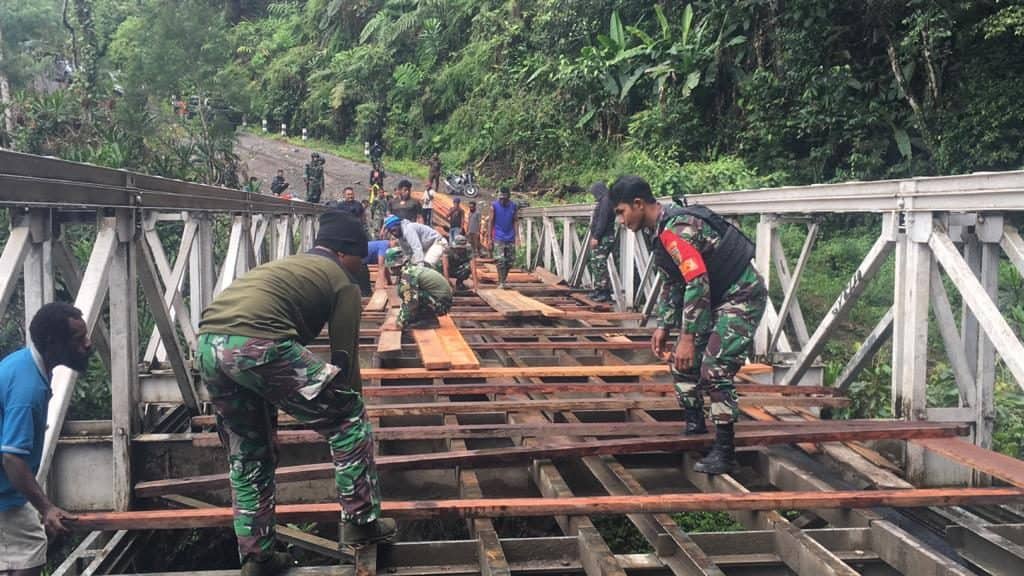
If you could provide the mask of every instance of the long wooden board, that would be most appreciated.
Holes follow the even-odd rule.
[[[567,312],[556,308],[524,295],[517,291],[504,289],[486,289],[476,291],[479,296],[496,311],[510,318],[533,317],[540,317],[561,318],[566,316]]]
[[[436,332],[447,351],[451,364],[451,369],[462,370],[475,370],[480,368],[480,362],[470,345],[466,342],[459,329],[455,324],[450,315],[439,318],[440,326]]]
[[[592,456],[660,452],[678,452],[702,449],[712,445],[714,437],[710,434],[664,438],[650,438],[609,440],[524,447],[460,451],[379,457],[376,464],[379,469],[403,470],[448,468],[454,466],[487,467],[517,465],[538,459],[573,458]],[[856,440],[931,438],[967,434],[967,426],[947,426],[923,427],[910,423],[892,423],[884,429],[873,429],[869,427],[843,427],[835,422],[823,422],[819,424],[810,423],[798,428],[762,428],[742,429],[735,434],[736,446],[761,446],[802,442],[822,442]],[[140,483],[135,486],[135,496],[140,497],[154,497],[169,494],[180,494],[227,487],[227,473],[179,479],[160,480]],[[277,468],[276,475],[278,483],[332,477],[335,469],[331,463],[314,464]]]
[[[1024,490],[1017,488],[960,488],[956,489],[939,489],[801,492],[699,493],[664,494],[645,496],[614,496],[555,498],[470,499],[428,501],[385,501],[382,505],[382,516],[398,518],[439,518],[508,517],[681,512],[794,509],[798,510],[850,508],[951,506],[1018,503],[1024,500]],[[234,520],[231,508],[82,513],[72,526],[82,530],[148,530],[230,526]],[[281,523],[336,522],[340,511],[338,503],[283,505],[276,508],[277,521]]]
[[[541,400],[517,401],[438,402],[389,404],[367,404],[366,410],[369,417],[404,416],[420,415],[497,413],[510,411],[545,410],[580,411],[635,410],[677,410],[679,406],[676,398],[656,397],[636,398],[578,398],[568,399],[550,398]],[[849,399],[841,397],[811,396],[750,395],[738,397],[740,406],[781,406],[844,407],[849,405]],[[215,424],[215,416],[206,415],[193,417],[192,426],[211,426]],[[295,420],[290,416],[282,415],[279,419],[280,424],[285,425]]]
[[[610,377],[634,376],[639,377],[649,377],[670,374],[667,364],[637,364],[618,366],[603,365],[597,366],[547,366],[525,367],[483,366],[477,369],[467,370],[449,370],[442,372],[434,372],[419,368],[380,369],[368,368],[361,371],[363,378],[372,379],[395,380],[443,378],[525,378]]]
[[[371,297],[364,308],[367,311],[383,311],[387,309],[388,299],[388,293],[386,289],[378,289],[373,292]]]
[[[1024,488],[1024,461],[992,451],[958,439],[946,439],[922,440],[914,442],[929,450],[975,470],[985,473],[1020,488]]]
[[[532,424],[475,424],[444,426],[408,426],[376,427],[372,433],[377,441],[532,437],[536,438],[559,437],[622,437],[679,436],[683,424],[678,421],[664,422],[624,422],[556,424],[552,423]],[[276,439],[279,445],[323,443],[324,437],[312,430],[300,429],[282,429],[277,432]],[[213,432],[191,433],[192,445],[198,447],[217,447],[221,445],[219,435]],[[884,429],[890,422],[865,420],[842,421],[841,426],[851,429]],[[787,422],[774,422],[771,427],[780,430],[801,430],[807,428],[803,423]],[[763,426],[757,422],[736,422],[736,429],[740,431]],[[917,426],[932,426],[947,427],[949,424],[937,423],[915,422]]]
[[[428,385],[392,385],[363,390],[363,398],[372,398],[429,395],[449,396],[457,395],[502,394],[518,394],[537,393],[550,394],[573,393],[623,393],[674,394],[675,390],[672,384],[647,381],[636,383],[566,383],[515,383],[449,384],[432,386]],[[806,386],[781,386],[769,384],[738,384],[734,387],[740,395],[763,394],[778,394],[786,396],[803,396],[812,395],[835,396],[836,389],[828,387]]]
[[[452,364],[448,351],[437,334],[435,329],[413,329],[412,334],[417,346],[422,364],[427,370],[442,370],[451,368]]]
[[[397,324],[398,308],[392,308],[389,311],[382,325],[377,345],[377,353],[383,356],[393,355],[401,351],[402,347],[402,332],[398,329]]]

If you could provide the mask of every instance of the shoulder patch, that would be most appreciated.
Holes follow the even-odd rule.
[[[689,243],[667,228],[659,235],[659,239],[678,267],[684,279],[688,282],[707,273],[705,263],[699,251]]]

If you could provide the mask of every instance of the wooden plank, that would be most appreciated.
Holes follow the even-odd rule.
[[[407,519],[442,518],[514,517],[602,514],[656,513],[793,509],[797,510],[850,508],[950,506],[1018,503],[1024,501],[1024,490],[1017,488],[961,488],[957,489],[938,489],[807,492],[696,493],[664,494],[649,496],[611,496],[555,498],[469,499],[445,500],[386,501],[382,505],[382,516]],[[231,508],[81,513],[73,525],[77,530],[156,530],[230,526],[234,520]],[[277,506],[276,515],[279,523],[320,522],[337,522],[341,507],[336,503],[287,505]]]
[[[387,309],[388,299],[389,301],[387,289],[378,289],[373,292],[371,297],[364,308],[367,311],[383,311]]]
[[[915,444],[921,445],[929,450],[968,467],[992,476],[1017,487],[1024,488],[1024,461],[1013,458],[975,445],[969,442],[951,438],[943,440],[915,440]]]
[[[537,393],[550,394],[573,393],[624,393],[675,394],[673,384],[648,381],[636,383],[519,383],[513,382],[501,383],[425,385],[392,385],[363,391],[364,398],[375,398],[426,395],[437,395],[516,394]],[[811,395],[834,396],[836,391],[829,387],[796,386],[786,387],[770,384],[738,384],[734,386],[740,395],[765,394],[778,394],[786,396],[800,396]]]
[[[611,437],[678,436],[682,427],[681,421],[666,422],[636,422],[545,424],[480,424],[433,426],[408,426],[378,427],[374,429],[374,438],[378,440],[416,440],[467,439],[576,436]],[[279,444],[304,444],[324,442],[324,438],[314,430],[296,429],[283,429],[278,431],[276,439]],[[221,446],[218,434],[214,432],[199,432],[188,435],[195,447],[217,447]],[[836,423],[846,429],[868,428],[885,429],[891,422],[876,422],[868,420]],[[771,428],[799,430],[806,427],[800,422],[774,422]],[[144,442],[152,438],[156,441],[166,440],[166,435],[140,435],[133,439],[137,442]],[[737,422],[736,429],[740,431],[760,425],[754,422]],[[944,427],[949,425],[940,423],[914,422],[919,426],[926,428],[930,426]]]
[[[398,308],[392,308],[388,313],[382,325],[377,345],[377,353],[383,356],[393,355],[401,351],[402,345],[402,333],[397,327]],[[368,379],[371,377],[363,376]]]
[[[429,370],[443,370],[451,368],[452,364],[448,354],[447,348],[443,344],[434,329],[413,329],[412,334],[418,348],[421,361],[424,367]]]
[[[446,349],[451,362],[451,368],[458,370],[475,370],[480,368],[480,362],[473,350],[466,341],[449,314],[439,318],[440,328],[435,331]]]
[[[419,368],[382,369],[378,368],[369,368],[361,370],[362,378],[367,379],[397,380],[441,378],[557,378],[575,377],[584,378],[590,377],[625,376],[647,377],[670,374],[667,364],[639,364],[622,366],[548,366],[524,367],[482,366],[478,369],[468,370],[450,370],[442,372],[434,372]]]
[[[662,438],[650,438],[606,440],[520,448],[506,448],[379,457],[376,462],[379,469],[401,470],[446,468],[453,466],[498,466],[515,465],[537,459],[574,458],[589,456],[661,452],[677,452],[698,450],[710,446],[714,439],[710,433],[702,435]],[[797,428],[775,429],[764,427],[738,430],[735,439],[736,446],[761,446],[802,442],[821,442],[855,440],[931,438],[966,434],[968,430],[966,426],[922,427],[912,423],[893,423],[883,430],[866,428],[844,428],[831,421],[818,424],[808,423]],[[227,474],[216,474],[180,479],[159,480],[140,483],[135,486],[136,497],[153,497],[168,494],[180,494],[227,487]],[[333,477],[334,469],[331,463],[313,464],[278,468],[276,472],[277,482],[284,482]],[[458,403],[452,403],[448,406],[454,408]]]
[[[440,402],[367,405],[366,411],[372,417],[448,414],[470,414],[530,410],[580,410],[587,411],[648,409],[665,410],[679,410],[676,398],[648,397],[635,398],[590,398],[552,399],[525,401],[483,401],[450,403]],[[845,407],[850,404],[848,399],[836,397],[815,397],[750,395],[739,397],[739,406],[781,406]],[[197,416],[192,419],[192,426],[212,426],[215,422],[215,416]],[[287,424],[295,420],[289,416],[282,416],[279,423]]]
[[[561,278],[543,267],[536,267],[533,271],[533,273],[542,283],[554,286],[564,285],[566,283]]]
[[[499,289],[483,289],[477,291],[478,296],[482,299],[497,312],[501,313],[503,317],[512,318],[536,317],[542,315],[541,311],[531,307],[521,307],[514,301],[513,297],[514,291]]]

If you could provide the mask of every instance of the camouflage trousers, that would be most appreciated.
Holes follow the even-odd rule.
[[[418,320],[425,315],[432,314],[438,316],[445,316],[451,308],[452,304],[451,298],[438,298],[420,286],[419,277],[414,271],[415,267],[411,267],[404,270],[398,284],[398,292],[402,302],[397,319],[397,324],[400,329]]]
[[[467,280],[471,275],[471,260],[467,258],[465,259],[453,259],[450,263],[449,273],[451,277],[457,279],[455,280],[463,281]]]
[[[346,380],[338,367],[320,360],[294,340],[271,340],[229,335],[201,334],[198,341],[197,359],[200,373],[216,409],[219,435],[228,453],[229,473],[234,513],[234,526],[241,560],[271,550],[275,540],[275,485],[277,408],[281,409],[326,438],[331,451],[343,522],[365,524],[379,518],[381,498],[374,458],[372,432],[360,393],[339,384]]]
[[[498,274],[499,282],[505,282],[507,278],[508,273],[514,265],[516,257],[516,248],[514,242],[507,242],[495,240],[493,249],[496,262],[496,266]]]
[[[717,424],[728,424],[738,419],[739,411],[736,392],[733,379],[750,351],[754,334],[765,308],[767,293],[763,282],[754,268],[750,266],[737,281],[723,296],[723,300],[708,314],[703,315],[701,319],[702,324],[694,338],[695,358],[699,361],[690,372],[680,373],[673,369],[674,385],[680,405],[684,408],[703,407],[703,394],[707,392],[711,401],[711,418]]]
[[[593,281],[593,289],[596,291],[610,291],[611,287],[608,266],[608,258],[615,246],[616,234],[610,232],[600,239],[598,246],[591,250],[588,261],[588,269]]]
[[[308,202],[317,204],[320,203],[322,192],[322,185],[310,185],[308,189],[307,196],[307,200]]]

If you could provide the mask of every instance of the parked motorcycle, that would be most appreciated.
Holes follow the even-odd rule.
[[[479,193],[479,189],[475,181],[475,177],[471,169],[461,174],[449,174],[445,176],[444,181],[446,187],[449,194],[463,196],[471,198],[476,197]]]

